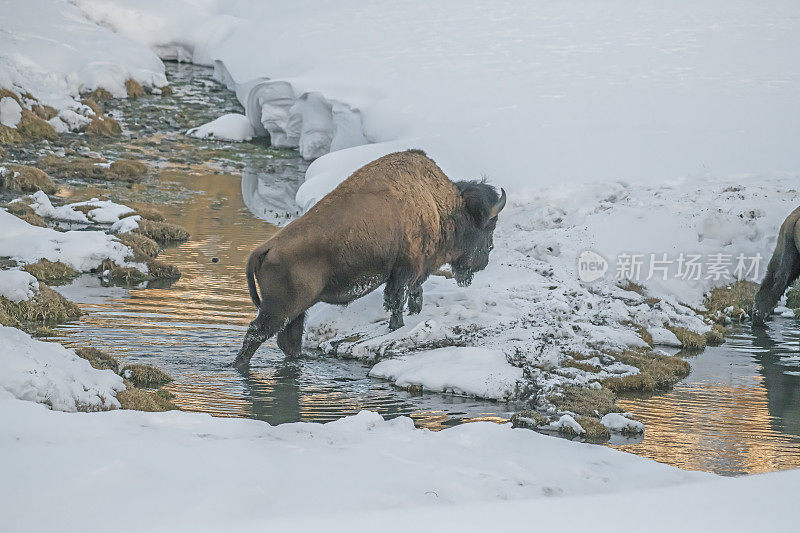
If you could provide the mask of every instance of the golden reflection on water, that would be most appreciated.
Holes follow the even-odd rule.
[[[796,327],[790,323],[776,322],[770,335],[778,340],[752,338],[745,330],[734,336],[723,346],[709,349],[692,360],[693,374],[668,393],[641,398],[622,398],[617,402],[621,410],[632,412],[646,427],[644,439],[640,443],[615,446],[622,450],[686,469],[711,471],[728,475],[748,474],[800,467],[800,426],[798,422],[800,382],[786,363],[796,351]],[[766,340],[769,346],[761,345]]]

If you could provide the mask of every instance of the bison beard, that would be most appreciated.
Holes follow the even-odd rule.
[[[409,313],[419,313],[422,306],[422,284],[430,274],[446,263],[450,263],[458,285],[469,285],[475,272],[486,268],[498,215],[505,205],[505,191],[499,196],[495,188],[481,181],[451,182],[436,164],[419,149],[384,156],[362,167],[303,215],[286,226],[253,252],[247,262],[247,277],[251,298],[258,309],[258,315],[250,324],[234,364],[241,369],[247,367],[252,356],[264,341],[276,334],[278,346],[288,357],[300,354],[305,313],[314,303],[347,304],[367,294],[385,282],[384,307],[391,313],[389,328],[393,330],[403,326],[402,313],[407,301]]]

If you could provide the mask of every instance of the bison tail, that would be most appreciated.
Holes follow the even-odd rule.
[[[256,283],[255,273],[259,268],[264,258],[269,250],[262,247],[259,247],[251,254],[247,262],[246,269],[246,274],[249,292],[252,301],[258,310],[259,307],[260,309],[261,301]]]
[[[762,325],[764,321],[773,310],[789,285],[795,281],[800,275],[800,224],[796,217],[789,217],[781,229],[775,251],[768,265],[766,274],[755,297],[752,313],[753,325]]]

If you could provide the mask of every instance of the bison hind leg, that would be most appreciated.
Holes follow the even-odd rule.
[[[295,357],[301,354],[305,312],[303,312],[287,324],[285,328],[278,333],[277,338],[278,347],[289,357]]]
[[[397,272],[393,271],[386,283],[384,291],[384,308],[391,313],[389,324],[389,328],[392,332],[404,325],[402,313],[406,303],[407,295],[407,288],[409,280]]]
[[[280,326],[280,322],[261,310],[258,315],[250,324],[244,338],[242,346],[234,362],[235,367],[242,370],[247,368],[252,357],[257,350],[263,343],[277,332]]]
[[[416,285],[410,289],[408,297],[408,308],[409,314],[415,314],[420,313],[422,309],[423,297],[423,291],[421,285]]]

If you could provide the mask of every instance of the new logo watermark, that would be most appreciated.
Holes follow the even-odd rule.
[[[620,281],[643,282],[641,281],[677,279],[688,281],[711,280],[715,281],[740,280],[759,281],[763,258],[759,252],[753,255],[725,253],[698,254],[682,252],[672,255],[665,253],[620,253],[614,260],[614,279]],[[611,263],[600,254],[592,250],[584,250],[578,255],[577,274],[580,281],[589,283],[605,277],[611,268]]]
[[[609,267],[608,261],[600,254],[591,250],[584,250],[579,254],[578,261],[578,277],[580,281],[590,283],[604,277],[608,271]]]

